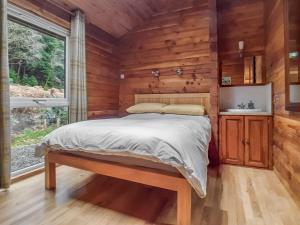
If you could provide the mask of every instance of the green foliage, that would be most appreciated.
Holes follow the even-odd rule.
[[[19,84],[29,86],[35,86],[39,85],[38,81],[35,76],[26,76],[28,75],[23,76],[23,79],[16,71],[12,69],[9,71],[9,75],[11,83],[15,84]]]
[[[38,85],[38,83],[37,79],[33,76],[28,76],[30,77],[24,77],[21,82],[22,85],[31,86],[33,87]]]
[[[53,108],[48,108],[43,112],[42,119],[46,119],[48,124],[52,124],[57,122],[57,118],[60,118],[60,122],[62,125],[67,124],[68,124],[68,109],[67,111],[65,107],[51,107]]]
[[[43,108],[39,109],[27,108],[25,112],[24,109],[16,109],[12,110],[11,119],[12,128],[13,132],[13,139],[12,144],[14,148],[17,147],[35,144],[40,142],[43,137],[44,137],[59,126],[68,124],[68,107],[52,107],[50,108]]]
[[[12,83],[31,86],[35,86],[39,85],[45,88],[43,89],[56,88],[60,89],[64,88],[65,77],[64,58],[65,58],[64,51],[64,41],[44,33],[34,30],[31,28],[24,26],[12,21],[9,21],[8,26],[9,54],[10,76]]]
[[[21,83],[21,79],[19,75],[13,70],[11,69],[9,72],[9,76],[13,84],[14,82],[16,84],[17,83]]]
[[[31,63],[31,62],[39,59],[39,53],[43,47],[40,43],[41,36],[38,32],[12,21],[8,21],[8,43],[9,47],[8,52],[10,65],[14,67],[17,71],[21,70],[23,66],[27,63]]]
[[[13,148],[30,145],[39,143],[44,137],[55,129],[55,127],[49,127],[46,129],[40,129],[36,130],[30,129],[25,129],[23,133],[15,137],[14,138],[12,142],[12,148]]]

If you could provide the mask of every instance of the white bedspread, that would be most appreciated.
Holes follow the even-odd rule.
[[[61,149],[65,150],[80,151],[108,155],[115,155],[128,156],[146,159],[170,165],[176,168],[191,184],[200,197],[206,196],[207,169],[208,161],[208,147],[211,135],[211,127],[209,118],[205,116],[197,116],[175,115],[168,114],[164,115],[158,114],[135,114],[118,119],[111,119],[91,120],[67,125],[55,130],[44,138],[41,144],[37,148],[37,152],[42,152],[48,148],[56,150]]]

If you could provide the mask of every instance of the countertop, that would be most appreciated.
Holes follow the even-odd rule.
[[[221,111],[223,112],[219,112],[219,115],[242,115],[240,116],[244,115],[259,116],[273,116],[273,113],[269,112],[227,112]]]

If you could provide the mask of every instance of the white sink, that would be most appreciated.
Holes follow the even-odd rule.
[[[262,112],[262,109],[228,109],[225,111],[230,112],[243,113],[248,112],[246,113],[257,112]]]

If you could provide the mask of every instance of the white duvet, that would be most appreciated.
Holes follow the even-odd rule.
[[[117,155],[141,158],[170,165],[176,168],[190,183],[201,198],[206,195],[207,170],[208,160],[208,147],[211,135],[211,125],[208,117],[204,116],[193,116],[166,114],[134,114],[118,119],[110,119],[92,120],[70,124],[57,129],[45,137],[42,142],[37,148],[37,152],[41,153],[46,149],[59,149],[75,151],[79,151],[107,155]]]

